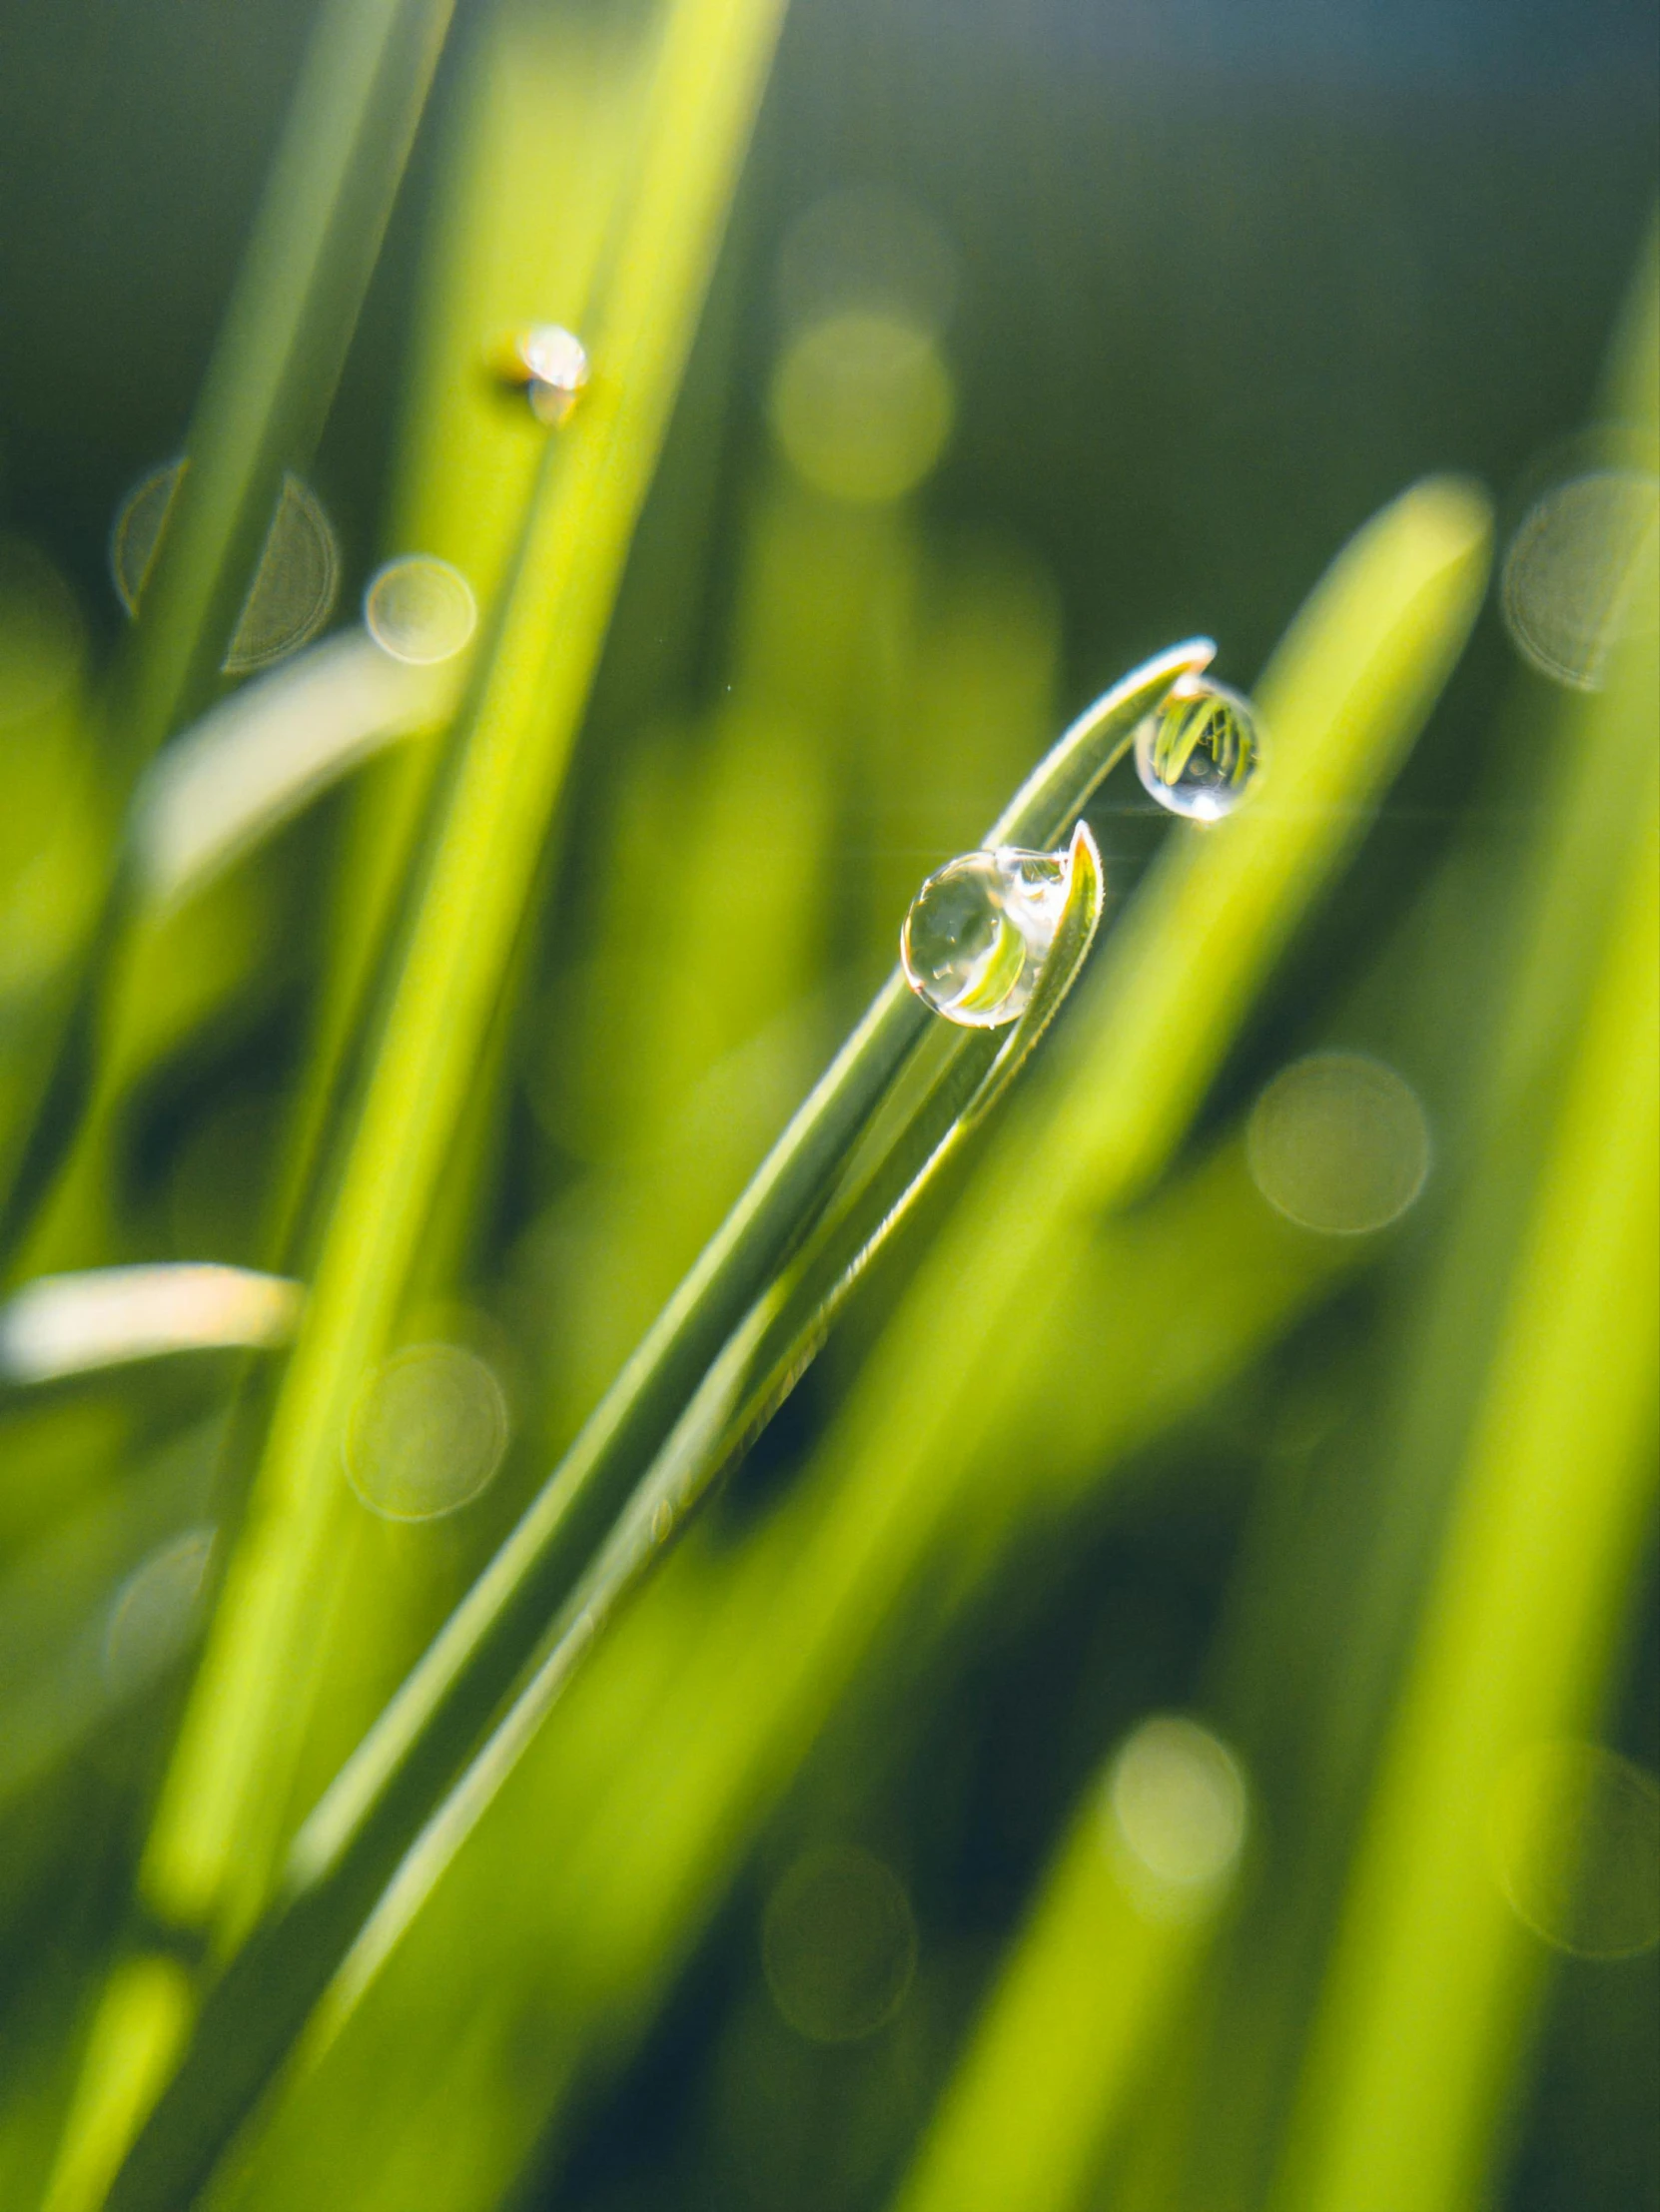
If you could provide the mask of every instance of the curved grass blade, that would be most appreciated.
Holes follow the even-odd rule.
[[[111,2208],[167,2204],[182,2172],[204,2175],[288,2048],[415,1839],[420,1836],[549,1630],[608,1527],[694,1400],[728,1339],[830,1202],[845,1162],[901,1065],[934,1020],[896,973],[808,1101],[581,1436],[295,1843],[278,1899],[208,1998],[198,2032],[117,2181]],[[882,1188],[835,1279],[856,1277],[861,1249],[891,1226],[966,1107],[978,1118],[1049,1025],[1092,940],[1103,897],[1099,858],[1085,833],[1061,936],[1023,1023],[1002,1043],[964,1031],[927,1103],[933,1115],[893,1189]],[[1135,729],[1183,673],[1208,664],[1215,647],[1201,639],[1172,649],[1130,674],[1072,725],[990,832],[988,844],[1054,845],[1131,742]],[[740,1417],[716,1435],[705,1483],[744,1433]],[[549,1662],[536,1679],[552,1691],[563,1674]],[[509,1746],[505,1731],[483,1756],[498,1763]],[[587,1645],[579,1630],[564,1657]]]

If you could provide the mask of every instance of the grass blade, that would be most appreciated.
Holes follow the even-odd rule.
[[[494,2015],[516,2035],[546,2018],[545,2087],[500,2090],[505,2055],[487,2038],[452,2063],[487,2068],[497,2124],[453,2200],[481,2203],[591,2039],[615,2033],[616,2014],[642,2008],[818,1729],[877,1645],[884,1623],[932,1561],[935,1583],[957,1590],[1023,1510],[1049,1516],[1065,1501],[1009,1485],[1028,1454],[1010,1449],[1036,1411],[1024,1385],[1055,1370],[1040,1350],[1095,1257],[1100,1221],[1166,1159],[1263,971],[1363,823],[1368,803],[1417,728],[1460,646],[1485,580],[1486,511],[1466,487],[1435,483],[1408,494],[1361,535],[1305,610],[1264,684],[1261,702],[1277,743],[1274,784],[1222,835],[1182,835],[1100,961],[1095,1016],[1063,1086],[1018,1107],[961,1212],[928,1259],[801,1496],[689,1607],[671,1572],[619,1633],[617,1667],[654,1685],[648,1713],[629,1712],[625,1762],[595,1749],[618,1741],[605,1653],[585,1679],[600,1703],[574,1738],[554,1719],[415,1923],[375,1999],[344,2028],[352,2055],[323,2069],[362,2116],[379,2098],[372,2017],[426,2015],[455,2001],[454,1975],[488,1972]],[[1176,1349],[1140,1294],[1125,1317],[1155,1321],[1156,1348],[1135,1333],[1073,1475],[1204,1386],[1221,1343],[1257,1343],[1276,1324],[1228,1282],[1218,1329]],[[310,1834],[321,1859],[397,1781],[402,1735],[426,1724],[473,1608],[488,1628],[488,1576],[390,1713]],[[372,2192],[415,2151],[402,2096],[399,2155],[371,2132],[359,2181]],[[491,1900],[485,1950],[468,1900],[481,1879]],[[1287,1263],[1282,1291],[1290,1305],[1310,1294],[1307,1277]],[[1236,1164],[1223,1179],[1230,1205],[1249,1199]],[[959,1404],[962,1390],[976,1393],[965,1456]],[[516,1847],[533,1831],[535,1884]],[[296,1927],[296,1947],[340,1932]],[[469,1931],[460,1953],[450,1947],[458,1909]],[[548,1828],[565,1841],[550,1870]],[[304,2133],[310,2094],[290,2108]],[[305,2157],[285,2122],[285,2156]],[[1268,1244],[1309,1242],[1277,1229]]]
[[[138,772],[180,724],[210,700],[287,471],[308,464],[334,394],[451,14],[452,0],[330,0],[310,42],[291,112],[188,436],[189,460],[158,548],[111,715],[129,775]],[[101,1048],[101,974],[118,967],[137,888],[123,859],[84,950],[73,997],[29,1136],[0,1208],[0,1266],[13,1258],[79,1127]]]

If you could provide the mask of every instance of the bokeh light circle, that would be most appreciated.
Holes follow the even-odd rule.
[[[788,1870],[767,1901],[762,1930],[762,1964],[769,1989],[782,2018],[808,2040],[829,2045],[857,2041],[875,2032],[898,2012],[914,1975],[918,1948],[914,1917],[904,1888],[890,1868],[867,1851],[851,1846],[831,1846],[807,1854]]]
[[[1515,1913],[1540,1938],[1563,1952],[1594,1960],[1634,1956],[1660,1945],[1660,1784],[1642,1768],[1603,1747],[1570,1739],[1529,1745],[1504,1767],[1494,1792],[1489,1836],[1496,1878]]]
[[[346,1461],[350,1483],[367,1506],[390,1520],[422,1521],[457,1510],[479,1494],[498,1469],[511,1428],[505,1397],[493,1370],[473,1352],[451,1343],[423,1343],[401,1349],[376,1372],[359,1398],[347,1430]]]
[[[1428,1124],[1414,1091],[1395,1071],[1370,1056],[1332,1052],[1312,1055],[1281,1071],[1260,1093],[1248,1119],[1245,1148],[1249,1172],[1265,1200],[1298,1226],[1324,1233],[1351,1235],[1379,1230],[1402,1215],[1422,1191],[1432,1157]]]

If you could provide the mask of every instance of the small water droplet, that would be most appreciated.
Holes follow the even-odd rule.
[[[1260,770],[1263,744],[1252,707],[1241,694],[1204,676],[1192,675],[1178,680],[1158,710],[1136,730],[1135,761],[1143,786],[1163,807],[1188,819],[1211,823],[1231,813],[1250,788]]]
[[[333,608],[341,566],[335,532],[314,492],[294,474],[288,473],[223,665],[226,674],[246,674],[287,656],[318,633]],[[136,616],[189,461],[181,457],[145,475],[124,500],[111,533],[111,575],[128,614]]]
[[[589,377],[589,358],[580,340],[569,330],[557,324],[537,324],[515,331],[493,348],[493,367],[502,381],[526,394],[532,412],[546,425],[556,428],[567,419]]]
[[[1067,852],[1046,854],[1003,848],[960,856],[926,880],[909,910],[901,935],[902,962],[910,987],[937,1013],[965,1028],[995,1028],[1014,1022],[1028,1008],[1064,911],[1070,885],[1070,861]]]
[[[476,604],[471,587],[461,571],[433,555],[412,555],[387,562],[370,581],[364,600],[364,623],[379,646],[393,658],[415,665],[431,665],[455,656],[469,642],[476,624]]]

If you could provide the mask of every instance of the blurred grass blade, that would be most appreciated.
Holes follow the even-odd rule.
[[[457,735],[453,764],[357,1112],[347,1133],[300,1335],[162,1795],[139,1879],[151,1911],[195,1955],[205,1942],[227,1948],[260,1908],[280,1842],[323,1640],[342,1497],[338,1460],[348,1412],[395,1326],[538,874],[546,832],[691,342],[781,16],[780,0],[676,0],[667,12],[633,181],[591,346],[594,375],[574,423],[547,445],[510,584]],[[64,2204],[93,2200],[124,2146],[135,2101],[106,2102],[89,2075],[70,2121]],[[170,2204],[188,2183],[169,2168],[154,2183]],[[108,2082],[125,2079],[126,2063],[108,2057]],[[164,2069],[150,2038],[154,2086]]]
[[[700,1382],[706,1364],[827,1199],[842,1162],[909,1046],[932,1019],[897,977],[829,1073],[569,1457],[299,1838],[274,1918],[253,1935],[210,2000],[202,2031],[134,2154],[135,2190],[156,2185],[141,2177],[217,2151],[336,1969],[383,1887],[463,1765],[479,1734],[540,1642],[593,1546]],[[880,1239],[952,1138],[938,1114],[978,1113],[1045,1032],[1090,948],[1104,897],[1098,856],[1087,830],[1078,838],[1064,927],[1027,1017],[1006,1040],[969,1032],[952,1041],[975,1078],[964,1101],[947,1086],[930,1094],[920,1153],[902,1155],[902,1180],[882,1192],[824,1294],[842,1295],[862,1247]],[[1079,718],[992,833],[996,842],[1055,840],[1180,673],[1211,658],[1204,642],[1172,650],[1133,674]],[[654,1497],[646,1507],[644,1546],[635,1513],[597,1574],[608,1608],[633,1581],[660,1530]],[[696,1489],[704,1487],[757,1410],[745,1400],[736,1424],[718,1424],[718,1443],[693,1455]],[[510,1739],[533,1726],[586,1634],[557,1650]],[[687,1488],[687,1472],[674,1460],[664,1488]],[[769,1375],[779,1348],[762,1333]],[[813,1324],[792,1312],[790,1328],[798,1336]],[[491,1773],[501,1765],[501,1747],[484,1757]]]
[[[1491,1841],[1499,1798],[1516,1763],[1545,1743],[1595,1734],[1652,1501],[1653,1349],[1659,1320],[1660,1140],[1654,1039],[1660,1025],[1654,703],[1660,680],[1651,641],[1626,671],[1624,708],[1643,732],[1647,787],[1626,799],[1636,827],[1539,1175],[1531,1214],[1486,1373],[1439,1563],[1362,1836],[1289,2144],[1279,2203],[1373,2212],[1409,2199],[1424,2212],[1450,2212],[1482,2197],[1544,1967],[1544,1953],[1505,1899]]]
[[[1139,1728],[1092,1787],[1025,1925],[1019,1932],[894,2206],[899,2212],[1086,2212],[1105,2154],[1164,2056],[1171,2027],[1235,1881],[1246,1834],[1246,1795],[1237,1763],[1218,1739],[1192,1721],[1160,1715]]]
[[[1056,1500],[1009,1477],[1032,1463],[1022,1441],[1036,1407],[1023,1385],[1035,1373],[1053,1395],[1052,1339],[1096,1247],[1101,1213],[1124,1203],[1169,1158],[1270,961],[1362,827],[1371,802],[1428,710],[1479,605],[1487,554],[1487,508],[1466,486],[1433,481],[1406,494],[1359,535],[1305,608],[1264,680],[1260,701],[1276,744],[1273,781],[1221,832],[1180,832],[1098,962],[1092,1009],[1054,1081],[1018,1100],[984,1172],[925,1261],[801,1493],[695,1607],[695,1645],[664,1577],[666,1646],[646,1668],[657,1697],[627,1760],[599,1759],[553,1720],[410,1931],[381,1985],[399,2016],[448,2007],[460,1960],[437,1931],[438,1966],[418,1936],[434,1910],[441,1930],[474,1878],[484,1878],[507,1953],[489,1944],[502,2020],[542,2019],[542,1984],[550,1990],[548,2088],[515,2072],[510,2139],[478,2143],[475,2186],[456,2176],[443,2201],[478,2205],[540,2127],[583,2035],[598,2035],[613,2006],[639,2006],[729,1874],[733,1861],[930,1560],[952,1589],[1023,1512],[1054,1513]],[[284,1961],[339,1940],[343,1921],[307,1923],[307,1877],[407,1790],[412,1807],[435,1795],[413,1756],[423,1741],[443,1742],[446,1701],[457,1741],[476,1725],[469,1683],[496,1680],[484,1665],[522,1598],[537,1595],[506,1649],[521,1651],[564,1593],[557,1535],[572,1476],[606,1464],[594,1445],[631,1413],[627,1396],[572,1458],[437,1642],[314,1820],[293,1862],[292,1943],[275,1940],[262,1974],[275,2009]],[[1169,1316],[1152,1316],[1162,1354],[1137,1353],[1085,1451],[1109,1449],[1209,1374],[1216,1345],[1275,1324],[1251,1312],[1171,1357]],[[569,1983],[559,1952],[512,1942],[517,1913],[560,1928],[584,1962]],[[181,2099],[170,2126],[199,2126],[215,2090],[204,2036],[188,2111]],[[252,2008],[227,2001],[215,2027],[230,2070]],[[1052,843],[1062,825],[1004,819],[996,835],[1014,843]],[[478,1763],[483,1786],[522,1749],[507,1730]],[[514,1823],[533,1824],[536,1904],[529,1904]],[[542,1805],[550,1791],[567,1841],[551,1869]],[[673,1308],[640,1357],[661,1361],[677,1317]],[[557,1761],[576,1752],[566,1803]],[[400,2095],[400,2128],[425,2127]],[[353,2098],[372,2093],[355,2059]],[[604,1651],[585,1681],[609,1680]],[[1293,1267],[1285,1295],[1308,1294]],[[632,1620],[654,1619],[649,1592]]]
[[[301,1305],[301,1288],[297,1283],[244,1268],[208,1262],[170,1262],[107,1268],[35,1279],[0,1306],[0,1381],[39,1382],[172,1352],[213,1347],[280,1345],[292,1336]]]
[[[1071,1039],[1009,1113],[983,1170],[927,1257],[800,1490],[728,1564],[670,1565],[550,1720],[346,2023],[311,2077],[282,2109],[255,2202],[278,2206],[318,2122],[337,2144],[350,2107],[352,2189],[381,2204],[383,2171],[424,2172],[444,2145],[444,2209],[489,2206],[578,2077],[638,2028],[821,1727],[881,1647],[900,1603],[929,1586],[931,1618],[972,1591],[1018,1528],[1052,1520],[1081,1485],[1260,1342],[1330,1276],[1331,1258],[1265,1214],[1234,1157],[1177,1211],[1204,1231],[1217,1204],[1242,1220],[1242,1275],[1218,1271],[1209,1233],[1168,1251],[1154,1220],[1099,1228],[1169,1157],[1279,947],[1349,848],[1460,649],[1485,583],[1487,507],[1466,485],[1431,482],[1404,494],[1350,544],[1292,628],[1258,694],[1275,745],[1271,781],[1220,831],[1180,832],[1101,954]],[[372,1758],[397,1782],[398,1704],[328,1813],[343,1835],[380,1785]],[[472,1979],[502,2030],[463,2054],[444,2043],[441,2020],[470,2003]],[[1080,1292],[1101,1252],[1125,1354],[1108,1357]],[[380,2092],[391,2049],[413,2036],[425,2051],[421,2091]],[[442,1639],[398,1703],[420,1722],[423,1683],[442,1667]],[[1057,1484],[1028,1440],[1061,1417]],[[1059,1396],[1078,1404],[1076,1456]],[[1163,1291],[1194,1326],[1173,1331]],[[453,2129],[468,2143],[463,2173],[453,2157]],[[331,1934],[297,1927],[297,1947]]]
[[[189,462],[148,578],[121,721],[123,744],[139,764],[212,692],[287,471],[307,465],[329,409],[451,14],[452,0],[328,0],[310,41],[285,132],[187,440]]]
[[[334,395],[448,24],[453,0],[328,0],[310,42],[270,179],[189,431],[188,458],[148,575],[142,613],[111,713],[122,760],[133,775],[185,719],[210,701],[288,472],[308,464]],[[82,955],[80,975],[29,1135],[0,1208],[0,1268],[9,1264],[78,1129],[96,1062],[103,969],[117,967],[133,889],[122,861]]]
[[[311,649],[215,708],[163,750],[148,770],[136,795],[129,831],[141,897],[162,904],[183,901],[285,824],[310,801],[384,745],[446,721],[452,702],[453,670],[401,664],[356,629]]]

